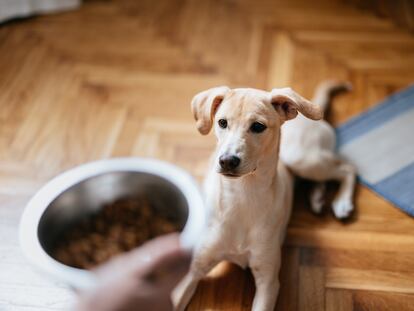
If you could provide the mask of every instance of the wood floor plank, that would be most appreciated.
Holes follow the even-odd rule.
[[[323,269],[319,267],[301,266],[299,270],[299,310],[303,310],[316,311],[325,310],[325,274]]]
[[[382,252],[378,251],[374,252],[368,249],[357,250],[345,249],[329,249],[301,248],[301,261],[309,265],[313,265],[325,267],[340,268],[346,268],[364,270],[381,270],[399,272],[401,273],[413,271],[412,264],[414,260],[414,252],[407,252],[397,255],[393,252]]]
[[[276,311],[297,311],[298,309],[299,287],[298,289],[299,275],[299,249],[292,247],[286,247],[283,249],[282,262],[282,266],[280,274],[280,281],[281,285],[279,294],[279,298],[277,302]]]
[[[353,299],[352,294],[351,292],[347,290],[337,289],[327,289],[325,293],[325,299],[326,297],[325,306],[325,310],[328,311],[349,311],[354,310],[353,305]]]
[[[364,291],[353,291],[352,293],[354,308],[354,310],[359,311],[384,310],[395,310],[414,311],[414,299],[413,295],[409,295],[397,293],[374,292]]]
[[[336,268],[330,267],[325,270],[326,272],[325,286],[329,288],[336,288],[353,289],[373,291],[395,292],[399,293],[414,294],[414,272],[395,272],[379,270],[362,270],[343,268]]]
[[[346,230],[336,230],[318,229],[312,230],[293,227],[288,229],[287,245],[298,246],[308,246],[313,247],[364,250],[368,249],[374,251],[392,251],[397,253],[414,252],[414,237],[408,235],[398,234],[382,234],[377,232],[361,231],[360,232],[356,231],[346,232]],[[398,244],[394,242],[398,240]]]
[[[223,262],[213,269],[205,280],[201,281],[197,290],[188,309],[189,311],[202,309],[213,310],[221,309],[228,310],[241,311],[250,310],[251,308],[254,291],[254,282],[251,273],[245,273],[238,267],[229,263]]]

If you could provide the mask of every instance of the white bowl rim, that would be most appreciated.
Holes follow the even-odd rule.
[[[32,264],[56,279],[64,282],[79,290],[89,289],[97,285],[94,274],[89,271],[75,268],[62,264],[47,254],[40,244],[38,237],[38,224],[44,212],[51,202],[66,190],[80,182],[89,178],[112,172],[120,172],[124,171],[148,173],[165,179],[175,185],[183,194],[189,207],[189,215],[184,228],[180,235],[180,241],[182,246],[187,249],[192,249],[205,226],[207,216],[202,197],[196,181],[184,170],[176,166],[163,161],[149,158],[129,157],[113,158],[86,163],[64,172],[47,182],[29,201],[22,215],[19,227],[19,234],[20,244],[25,255]]]

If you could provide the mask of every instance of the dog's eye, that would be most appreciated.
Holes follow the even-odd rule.
[[[220,119],[218,122],[219,126],[224,129],[225,128],[227,128],[227,120],[223,119]]]
[[[253,122],[250,128],[250,130],[254,133],[260,133],[264,131],[267,127],[263,124],[258,122]]]

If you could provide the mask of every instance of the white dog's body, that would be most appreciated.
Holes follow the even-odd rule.
[[[213,125],[214,120],[218,120],[215,130],[218,141],[218,147],[211,160],[211,164],[205,182],[205,193],[211,217],[206,233],[196,248],[190,271],[174,293],[174,302],[177,310],[183,310],[191,298],[199,281],[220,261],[227,260],[243,267],[250,267],[256,283],[256,291],[252,311],[270,311],[274,309],[279,289],[279,281],[278,277],[281,261],[281,249],[291,211],[293,190],[293,177],[279,157],[280,128],[283,123],[296,117],[298,111],[315,121],[323,117],[320,108],[300,96],[290,89],[274,89],[270,93],[252,89],[231,89],[224,87],[207,90],[194,97],[192,105],[198,129],[203,134],[207,134]]]
[[[295,119],[283,125],[281,143],[280,159],[288,166],[295,175],[315,181],[316,183],[311,193],[310,200],[312,210],[316,213],[320,212],[324,204],[325,181],[334,180],[340,182],[340,188],[332,204],[333,211],[337,218],[345,218],[349,216],[353,209],[352,197],[353,197],[355,178],[355,168],[338,157],[335,153],[336,138],[334,130],[325,120],[312,121],[299,114]],[[340,91],[347,90],[351,88],[350,84],[333,81],[327,81],[320,84],[316,91],[312,102],[317,104],[324,110],[325,110],[333,93]]]
[[[203,241],[195,259],[198,266],[202,268],[202,276],[223,259],[235,263],[243,268],[250,267],[255,278],[257,293],[253,310],[272,310],[276,300],[279,286],[278,275],[281,262],[281,248],[290,214],[292,203],[293,177],[283,164],[274,159],[273,163],[269,163],[268,170],[264,171],[257,170],[257,174],[247,176],[242,179],[231,180],[218,174],[211,170],[206,180],[205,191],[215,202],[210,202],[213,207],[208,232]]]

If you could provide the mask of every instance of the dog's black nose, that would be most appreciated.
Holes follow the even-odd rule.
[[[228,170],[233,170],[239,166],[240,162],[240,158],[236,156],[230,155],[221,155],[219,159],[219,163],[223,170],[230,171]]]

